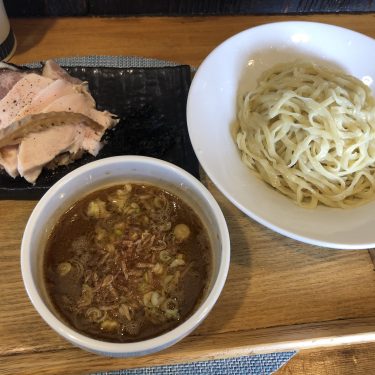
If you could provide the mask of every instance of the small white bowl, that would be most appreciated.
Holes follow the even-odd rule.
[[[231,135],[231,126],[237,117],[237,98],[242,97],[245,92],[255,89],[257,80],[262,73],[277,63],[293,61],[297,59],[307,59],[316,63],[338,68],[364,81],[374,92],[375,80],[375,40],[359,33],[331,25],[309,22],[277,22],[263,25],[246,30],[228,39],[211,52],[198,69],[191,85],[187,105],[187,119],[190,138],[200,163],[210,178],[226,197],[241,210],[250,217],[273,230],[297,240],[321,246],[343,249],[362,249],[375,247],[375,201],[357,208],[349,209],[339,209],[320,206],[312,210],[299,207],[290,200],[261,181],[242,163],[240,154]]]
[[[182,169],[172,164],[152,158],[137,156],[120,156],[100,160],[81,167],[70,173],[56,183],[41,199],[32,213],[27,224],[22,241],[21,250],[21,267],[24,284],[29,297],[35,308],[44,320],[58,333],[73,344],[94,353],[119,357],[139,356],[159,351],[172,345],[182,339],[196,328],[208,314],[219,297],[227,276],[230,259],[230,242],[228,230],[224,217],[217,203],[209,192],[198,180]],[[45,243],[53,226],[56,221],[70,205],[89,193],[101,187],[123,182],[124,181],[134,181],[150,183],[165,188],[179,196],[197,212],[207,228],[211,238],[213,254],[213,270],[207,292],[200,304],[188,319],[172,330],[155,338],[132,343],[111,343],[90,338],[72,329],[54,313],[45,291],[42,272],[42,263]]]

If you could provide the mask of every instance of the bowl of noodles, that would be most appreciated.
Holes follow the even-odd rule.
[[[231,37],[212,51],[197,70],[190,89],[187,106],[187,117],[189,133],[195,152],[206,173],[226,197],[248,216],[271,229],[294,239],[315,245],[341,249],[367,249],[375,246],[375,217],[372,213],[375,209],[375,100],[374,96],[375,60],[375,41],[371,38],[353,31],[330,25],[310,22],[278,22],[251,28]]]

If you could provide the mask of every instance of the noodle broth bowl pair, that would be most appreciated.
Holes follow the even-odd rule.
[[[120,156],[100,160],[86,165],[75,170],[57,182],[40,200],[29,218],[22,241],[21,252],[21,267],[24,284],[28,295],[36,310],[48,325],[59,334],[74,345],[97,354],[119,357],[141,356],[162,350],[178,342],[194,330],[207,316],[219,297],[226,280],[230,259],[230,243],[228,229],[223,215],[217,203],[205,187],[196,179],[188,173],[175,165],[156,159],[138,156]],[[53,227],[64,212],[73,204],[90,193],[107,186],[118,185],[127,182],[137,182],[156,186],[171,192],[188,204],[200,218],[208,233],[212,252],[212,267],[204,294],[190,316],[174,328],[153,338],[127,343],[114,343],[88,337],[65,322],[52,303],[47,292],[43,270],[44,254],[47,241]]]
[[[236,143],[235,135],[238,124],[239,105],[246,94],[255,90],[262,74],[278,64],[300,61],[312,62],[324,68],[339,70],[360,80],[374,92],[375,69],[375,41],[371,38],[353,31],[331,25],[311,22],[278,22],[258,26],[244,31],[226,40],[212,51],[198,68],[191,85],[187,105],[187,118],[189,134],[194,149],[202,167],[214,183],[227,198],[248,216],[274,231],[297,240],[315,245],[341,249],[363,249],[375,247],[375,217],[373,213],[375,209],[375,200],[354,208],[333,208],[319,205],[315,208],[307,208],[301,207],[260,179],[245,164]]]

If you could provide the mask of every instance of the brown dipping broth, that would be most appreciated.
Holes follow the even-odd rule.
[[[44,275],[47,292],[54,306],[63,318],[75,329],[91,337],[111,342],[131,342],[151,338],[171,330],[190,316],[204,294],[212,265],[210,240],[207,232],[197,214],[184,202],[172,193],[154,186],[139,184],[125,184],[103,189],[92,193],[76,203],[63,215],[53,229],[47,243],[44,261]]]

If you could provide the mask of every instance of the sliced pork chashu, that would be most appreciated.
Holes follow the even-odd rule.
[[[75,156],[82,149],[91,153],[90,145],[84,139],[89,137],[86,133],[89,128],[81,122],[77,121],[71,123],[52,127],[38,133],[31,133],[24,137],[19,145],[17,161],[18,170],[21,176],[25,178],[29,183],[34,183],[41,172],[44,166],[54,160],[54,158],[61,154],[68,153]],[[99,144],[100,137],[93,132],[89,136],[97,138],[93,140],[95,144]]]
[[[6,146],[0,149],[0,164],[10,176],[14,178],[18,176],[19,174],[17,167],[18,161],[18,145],[12,145],[10,146]]]
[[[13,178],[19,172],[27,181],[34,183],[45,165],[50,166],[60,165],[77,159],[85,151],[96,156],[102,145],[100,141],[106,129],[114,125],[118,122],[110,112],[97,110],[95,101],[89,92],[86,84],[70,75],[53,61],[48,61],[44,66],[43,75],[32,73],[23,74],[0,102],[0,163]]]
[[[95,139],[102,136],[103,132],[103,128],[101,125],[90,118],[82,114],[70,112],[50,112],[48,113],[42,113],[26,116],[23,118],[14,122],[5,128],[0,129],[0,148],[10,145],[16,145],[21,143],[23,139],[31,133],[38,134],[51,128],[60,126],[72,123],[75,124],[79,123],[85,126],[87,129],[83,134],[89,137],[92,131],[95,135]]]
[[[11,89],[25,74],[25,73],[3,68],[0,67],[0,100],[6,96],[7,94]]]
[[[86,87],[82,86],[82,84],[78,85],[74,85],[70,83],[63,79],[58,79],[53,81],[46,87],[38,92],[33,98],[29,104],[25,106],[20,110],[15,118],[13,118],[13,121],[19,120],[27,115],[36,114],[43,112],[45,108],[58,99],[67,95],[82,92],[84,92],[90,95],[87,91]]]
[[[0,100],[7,95],[7,94],[15,84],[22,78],[28,74],[36,72],[32,69],[17,67],[16,65],[0,62]],[[83,82],[79,79],[71,76],[53,60],[47,60],[43,67],[42,76],[53,80],[62,79],[73,84],[82,84]]]
[[[47,60],[43,67],[42,74],[44,76],[55,80],[58,79],[63,79],[73,84],[81,84],[82,82],[80,79],[73,77],[66,71],[62,68],[53,60]]]
[[[106,130],[107,129],[114,125],[117,121],[114,120],[112,114],[106,111],[98,111],[95,107],[95,102],[91,96],[86,93],[73,93],[59,98],[52,103],[50,105],[43,109],[43,113],[56,112],[66,111],[83,114],[99,124]]]
[[[34,114],[57,112],[70,112],[83,114],[102,126],[106,130],[117,122],[113,119],[113,115],[106,111],[98,111],[95,107],[96,103],[89,92],[85,84],[73,84],[63,79],[57,79],[46,86],[37,93],[28,95],[31,97],[29,104],[23,106],[14,117],[15,111],[9,111],[3,115],[2,127],[0,124],[0,129],[8,127],[14,122]],[[7,101],[12,98],[13,91],[18,89],[16,86],[7,96]],[[1,100],[0,102],[0,111],[1,109]],[[2,118],[0,112],[0,120]]]
[[[71,160],[75,160],[82,150],[96,156],[102,145],[100,141],[104,131],[102,126],[94,121],[90,118],[81,114],[66,112],[53,112],[51,113],[31,115],[13,123],[5,129],[0,129],[0,153],[4,148],[11,147],[6,145],[12,145],[19,149],[15,159],[13,157],[9,162],[14,162],[20,175],[26,179],[29,183],[34,183],[44,166],[52,161],[56,156],[67,153],[71,156]],[[7,169],[14,171],[14,166],[8,163]],[[68,162],[69,158],[64,160]],[[63,162],[60,160],[59,165]]]
[[[31,103],[35,96],[53,82],[53,80],[34,73],[30,73],[21,78],[1,100],[0,103],[0,128],[4,128],[11,124],[12,122],[23,108]]]

